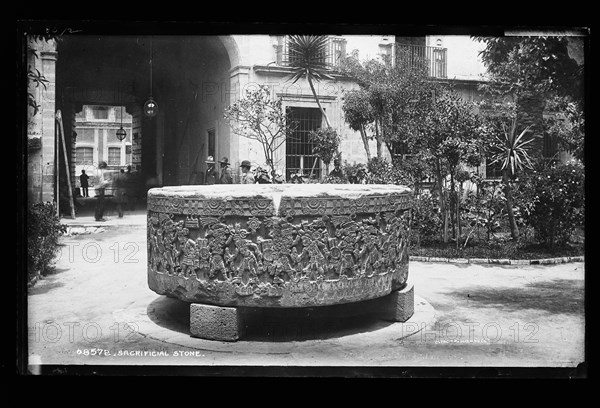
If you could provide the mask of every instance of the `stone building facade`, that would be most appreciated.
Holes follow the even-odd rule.
[[[132,116],[121,107],[96,105],[84,105],[81,111],[75,115],[75,128],[76,135],[73,141],[73,152],[71,164],[74,168],[75,180],[75,186],[80,187],[78,177],[83,169],[90,178],[89,182],[91,187],[95,185],[95,179],[98,175],[98,164],[104,161],[107,165],[107,169],[116,171],[127,166],[132,166]],[[126,133],[125,139],[119,140],[116,134],[122,125]]]

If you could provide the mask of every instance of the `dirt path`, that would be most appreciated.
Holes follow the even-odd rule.
[[[479,265],[411,262],[410,277],[415,286],[415,293],[434,308],[431,318],[391,324],[373,318],[340,323],[335,326],[309,326],[313,333],[276,338],[268,325],[277,321],[267,319],[253,337],[236,343],[213,342],[189,337],[186,332],[186,307],[179,302],[159,296],[148,289],[146,281],[146,226],[122,226],[111,226],[98,233],[63,237],[62,253],[56,265],[56,273],[43,279],[30,289],[28,299],[29,353],[31,362],[38,364],[198,365],[355,366],[470,366],[573,367],[584,360],[584,263],[521,266]]]

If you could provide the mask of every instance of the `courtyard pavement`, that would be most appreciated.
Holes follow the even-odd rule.
[[[120,219],[109,214],[103,223],[96,223],[91,215],[61,220],[70,226],[67,234],[61,238],[61,249],[54,273],[38,281],[28,292],[28,349],[30,369],[33,373],[44,373],[44,367],[57,365],[182,366],[211,367],[250,366],[273,367],[499,367],[576,367],[585,360],[584,262],[550,265],[508,265],[428,263],[411,261],[409,278],[415,287],[415,315],[405,323],[385,322],[371,315],[333,320],[320,317],[317,309],[286,317],[276,311],[258,314],[246,338],[234,343],[197,339],[188,335],[188,304],[156,294],[148,288],[146,273],[146,211],[136,211]]]

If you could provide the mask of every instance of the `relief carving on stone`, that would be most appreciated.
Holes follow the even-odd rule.
[[[277,216],[271,200],[200,200],[164,198],[149,200],[148,227],[148,260],[150,272],[170,277],[196,280],[207,289],[229,290],[241,297],[278,298],[288,291],[310,297],[319,296],[360,296],[360,288],[349,283],[364,278],[364,285],[374,285],[376,290],[383,290],[394,279],[396,287],[406,282],[408,270],[407,244],[409,231],[408,215],[409,201],[405,195],[388,197],[371,197],[352,200],[315,198],[306,200],[282,200]],[[325,287],[335,288],[328,292]]]

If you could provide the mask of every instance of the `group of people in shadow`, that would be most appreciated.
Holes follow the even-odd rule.
[[[95,220],[100,222],[105,221],[104,215],[108,200],[115,204],[119,219],[124,217],[124,211],[134,211],[139,193],[137,176],[132,170],[131,165],[127,166],[127,171],[122,168],[116,173],[108,176],[104,173],[107,166],[100,164],[97,183],[94,186],[94,196],[96,200],[94,211],[94,216]],[[89,177],[84,170],[81,170],[81,175],[79,176],[81,188],[81,196],[86,198],[89,197]]]

